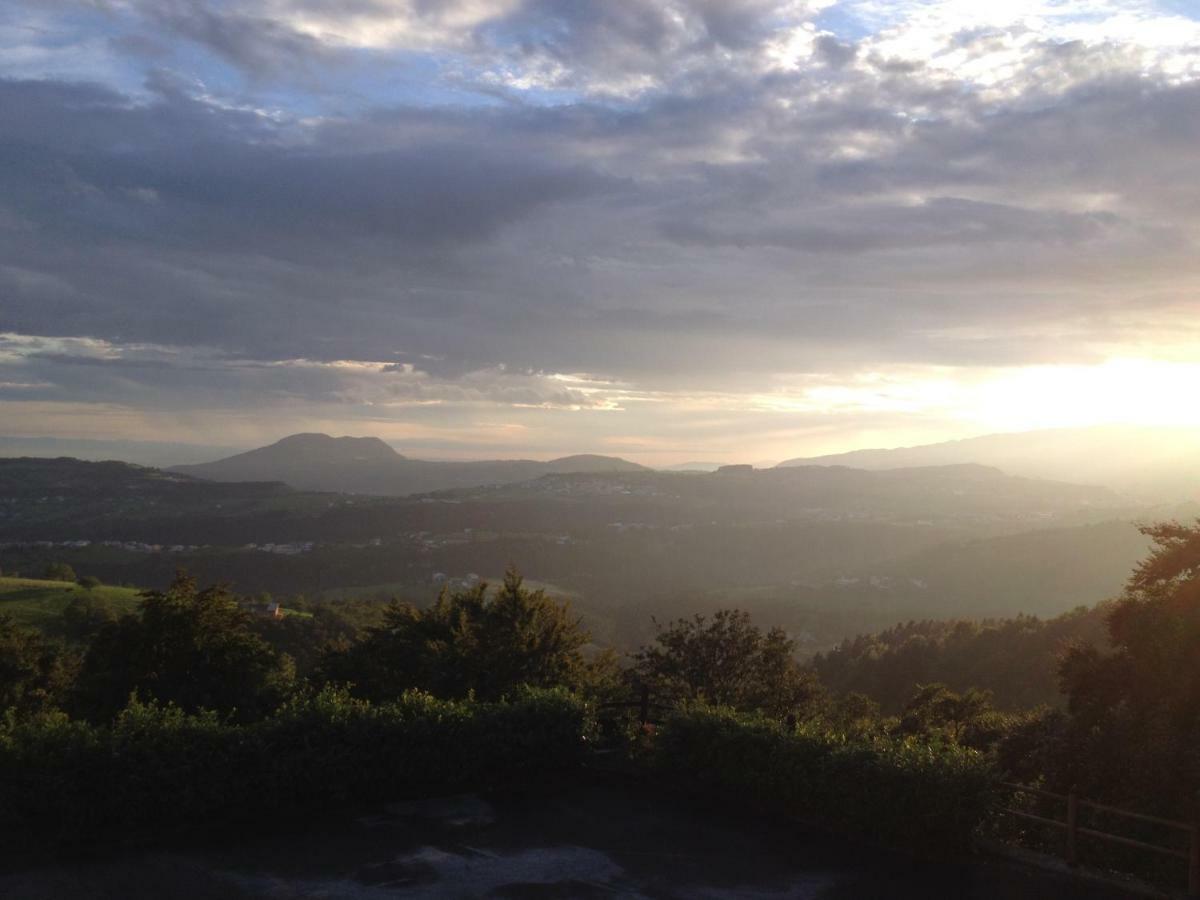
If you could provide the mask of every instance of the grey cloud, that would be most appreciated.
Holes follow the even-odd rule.
[[[137,0],[131,7],[138,26],[196,43],[253,78],[312,75],[314,66],[348,59],[342,33],[360,26],[393,32],[392,41],[402,49],[436,44],[492,74],[516,64],[557,85],[604,93],[659,89],[680,78],[703,77],[702,68],[738,70],[784,22],[800,21],[805,15],[805,4],[781,0],[585,0],[524,0],[514,3],[455,0],[433,3],[422,0],[292,0],[280,4],[257,0],[228,5],[202,0]]]
[[[827,65],[837,69],[842,68],[854,60],[857,54],[857,48],[855,44],[841,41],[832,35],[825,34],[819,36],[814,43],[814,51],[817,57]]]
[[[1055,335],[1071,338],[1061,354],[1090,359],[1090,345],[1120,340],[1122,323],[1108,314],[1118,303],[1145,316],[1149,330],[1178,315],[1164,281],[1199,274],[1194,252],[1200,191],[1192,175],[1200,124],[1197,85],[1121,73],[1105,62],[1107,49],[1045,45],[1029,65],[1056,86],[994,102],[912,67],[880,72],[868,57],[791,73],[714,69],[632,105],[581,101],[554,107],[382,108],[309,122],[196,99],[182,81],[159,76],[150,102],[95,87],[44,82],[0,83],[0,222],[11,222],[0,243],[0,329],[220,347],[235,359],[410,360],[461,400],[482,396],[470,373],[497,371],[594,371],[652,385],[754,385],[770,372],[906,363],[1043,360]],[[703,62],[712,46],[759,40],[757,29],[701,22],[683,38],[639,6],[624,15],[589,6],[565,24],[527,4],[511,24],[549,28],[541,50],[619,74],[666,45]],[[580,398],[509,383],[505,402],[571,405]],[[322,374],[304,396],[354,397]],[[247,383],[275,397],[274,372]],[[401,384],[392,388],[416,399],[422,390]]]
[[[169,31],[203,45],[228,61],[253,74],[269,74],[296,67],[305,67],[319,62],[332,53],[321,41],[270,18],[242,13],[237,7],[222,9],[200,0],[152,0],[138,4],[147,20]]]
[[[30,86],[31,98],[23,96],[23,85],[0,86],[0,94],[17,100],[0,111],[0,128],[13,137],[0,142],[1,179],[17,211],[47,227],[78,234],[102,231],[108,236],[193,246],[211,242],[242,246],[248,232],[277,242],[290,236],[320,239],[358,235],[392,238],[409,245],[478,240],[544,204],[585,195],[603,188],[603,180],[578,166],[493,154],[474,146],[427,141],[404,149],[373,151],[334,146],[289,146],[278,129],[235,112],[227,116],[175,98],[146,107],[133,107],[97,90]],[[30,128],[28,111],[36,102],[42,111]],[[50,119],[55,106],[60,119]]]
[[[1013,242],[1030,242],[1068,245],[1096,237],[1119,223],[1119,218],[1109,213],[1082,213],[1045,212],[951,197],[933,197],[921,204],[901,206],[870,205],[807,219],[803,222],[748,226],[740,230],[723,230],[682,222],[665,222],[662,231],[673,239],[708,246],[769,246],[814,253],[859,254],[870,251]]]
[[[237,408],[250,396],[259,401],[304,406],[327,404],[361,408],[403,404],[433,403],[584,408],[601,405],[606,399],[564,386],[537,372],[512,372],[501,369],[472,369],[444,378],[410,366],[351,365],[303,360],[272,362],[239,359],[222,352],[199,348],[106,344],[99,348],[59,346],[24,351],[0,363],[0,399],[58,400],[64,402],[116,402],[143,409],[202,408]],[[0,357],[7,347],[0,335]]]

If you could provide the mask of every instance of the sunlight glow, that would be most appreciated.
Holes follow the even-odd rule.
[[[1096,365],[1041,365],[977,372],[935,367],[863,373],[849,381],[792,388],[754,397],[753,408],[774,413],[851,415],[860,414],[906,414],[961,423],[967,431],[1010,431],[1106,424],[1200,426],[1200,404],[1187,400],[1200,394],[1200,363],[1117,357]]]

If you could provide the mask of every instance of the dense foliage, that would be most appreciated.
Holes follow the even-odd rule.
[[[385,795],[442,790],[578,761],[588,704],[611,697],[617,678],[611,655],[597,654],[572,611],[509,571],[502,585],[446,591],[427,609],[394,602],[375,623],[345,619],[324,605],[281,618],[251,615],[253,603],[180,575],[167,591],[143,593],[136,613],[119,613],[95,588],[71,595],[50,638],[0,617],[0,828],[62,839],[171,823],[232,821]],[[1045,621],[1030,617],[988,622],[912,622],[853,640],[804,668],[792,638],[782,628],[761,629],[735,608],[673,621],[628,660],[622,691],[647,686],[655,702],[678,706],[658,731],[628,719],[601,731],[655,766],[664,780],[687,790],[926,852],[965,849],[987,811],[993,785],[1005,777],[1175,818],[1191,818],[1200,776],[1200,527],[1171,524],[1144,528],[1156,549],[1134,572],[1121,599]],[[1033,707],[1055,698],[1059,680],[1067,708]]]
[[[445,701],[409,691],[392,703],[372,705],[333,688],[291,700],[271,716],[248,726],[225,722],[212,713],[188,715],[176,707],[134,702],[109,725],[95,725],[56,714],[0,720],[0,832],[11,841],[89,841],[159,828],[259,821],[288,812],[309,812],[351,802],[423,795],[525,779],[578,763],[584,722],[583,704],[564,692],[527,692],[503,704]]]
[[[1061,656],[1072,643],[1105,643],[1105,622],[1112,605],[1105,603],[1089,608],[1080,608],[1048,620],[1023,615],[1010,619],[976,621],[958,620],[906,622],[874,634],[861,635],[843,642],[836,650],[815,657],[811,664],[825,686],[839,693],[860,692],[877,700],[885,712],[898,713],[920,685],[939,682],[958,692],[974,688],[989,690],[997,707],[1014,710],[1064,703],[1056,676]]]
[[[278,705],[291,687],[292,669],[288,659],[277,654],[251,630],[251,617],[222,585],[199,590],[194,579],[180,573],[166,592],[155,591],[144,593],[138,614],[127,614],[101,628],[91,642],[83,661],[73,706],[80,714],[102,722],[122,710],[133,693],[144,699],[175,704],[187,712],[210,710],[246,719],[258,717]]]
[[[968,848],[974,831],[988,812],[995,775],[985,756],[953,744],[876,736],[851,737],[815,724],[792,728],[761,716],[741,714],[728,709],[694,706],[672,717],[659,732],[653,759],[662,776],[687,791],[808,821],[849,834],[929,853],[957,852]]]
[[[588,667],[581,650],[589,637],[566,605],[555,602],[542,591],[524,588],[521,576],[510,567],[499,590],[493,592],[486,583],[458,591],[444,590],[433,605],[423,610],[406,603],[393,603],[380,626],[370,628],[362,641],[329,654],[324,673],[331,680],[353,684],[357,694],[374,699],[387,699],[415,686],[443,697],[475,696],[484,699],[498,699],[521,685],[578,687],[586,680]]]
[[[800,667],[796,660],[794,643],[780,627],[763,631],[752,624],[747,613],[736,610],[719,610],[710,619],[698,614],[690,619],[681,619],[659,629],[654,643],[641,649],[634,657],[636,679],[649,687],[657,699],[672,702],[699,700],[743,710],[764,710],[779,716],[807,705],[822,693],[814,676]]]
[[[1060,666],[1063,687],[1068,697],[1068,716],[1047,728],[1047,744],[1033,748],[1048,780],[1061,786],[1076,785],[1086,795],[1191,821],[1195,813],[1200,782],[1200,650],[1200,525],[1168,523],[1143,528],[1156,547],[1132,575],[1122,598],[1107,613],[1109,653],[1093,645],[1073,647]],[[1032,769],[1028,759],[1015,762]]]
[[[10,710],[22,714],[43,712],[57,708],[62,702],[74,678],[77,661],[64,647],[34,631],[20,627],[9,617],[0,615],[0,710]]]

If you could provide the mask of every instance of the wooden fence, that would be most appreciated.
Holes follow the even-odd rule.
[[[648,686],[642,686],[636,700],[628,701],[603,702],[597,706],[597,710],[615,710],[634,709],[638,710],[638,720],[643,726],[649,724],[660,724],[660,714],[675,709],[672,704],[652,703]]]
[[[1080,798],[1074,790],[1061,794],[1036,787],[1001,781],[1000,786],[1013,792],[1035,796],[1063,804],[1064,819],[1054,818],[1003,805],[996,806],[998,812],[1060,829],[1064,832],[1063,858],[1071,867],[1078,865],[1079,838],[1083,836],[1160,855],[1181,859],[1187,862],[1187,897],[1200,899],[1200,804],[1196,822],[1190,823],[1162,818]],[[1174,830],[1187,835],[1187,849],[1152,843],[1079,825],[1080,807]],[[675,708],[673,704],[653,703],[648,686],[642,686],[633,700],[600,703],[597,710],[637,710],[638,720],[643,726],[660,724],[663,714]],[[795,728],[795,717],[788,715],[787,728]]]
[[[1064,830],[1063,855],[1069,866],[1078,865],[1078,843],[1080,835],[1161,855],[1179,858],[1188,862],[1188,896],[1200,898],[1200,827],[1196,824],[1167,819],[1123,809],[1081,798],[1073,790],[1065,795],[1030,786],[1003,782],[1001,786],[1010,790],[1062,803],[1065,819],[1053,818],[1006,806],[998,807],[999,812]],[[1188,849],[1184,850],[1085,827],[1079,824],[1079,811],[1081,807],[1159,826],[1186,834],[1188,838]]]

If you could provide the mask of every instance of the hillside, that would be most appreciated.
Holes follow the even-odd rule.
[[[0,577],[0,615],[7,615],[21,625],[45,631],[53,631],[55,622],[72,601],[82,598],[94,600],[117,613],[130,612],[137,608],[139,589],[106,585],[88,589],[71,582],[14,577]]]
[[[533,481],[444,492],[436,496],[457,501],[589,504],[603,508],[622,507],[639,515],[683,511],[691,515],[710,515],[719,519],[898,520],[950,519],[958,523],[1008,520],[1035,522],[1061,515],[1121,507],[1122,499],[1106,488],[1063,482],[1014,477],[992,467],[966,464],[874,471],[838,466],[815,466],[766,469],[727,469],[712,473],[658,472],[548,476]]]
[[[885,713],[897,714],[919,685],[940,682],[958,692],[973,687],[992,691],[996,705],[1003,709],[1028,709],[1041,704],[1062,705],[1057,676],[1058,659],[1070,644],[1077,642],[1106,646],[1105,616],[1112,606],[1101,604],[1090,607],[1081,607],[1049,620],[1025,615],[1010,619],[977,621],[955,620],[906,622],[874,634],[860,635],[813,659],[812,666],[826,686],[839,693],[861,692],[880,703]]]
[[[0,537],[29,540],[102,539],[127,536],[143,540],[168,541],[172,535],[161,531],[162,527],[188,529],[196,523],[215,518],[223,521],[303,506],[324,505],[326,501],[301,495],[280,483],[251,483],[229,484],[203,481],[177,473],[112,461],[89,462],[72,459],[22,458],[0,459]]]
[[[1102,484],[1149,502],[1177,502],[1200,498],[1200,428],[1096,427],[995,434],[955,441],[889,449],[863,449],[838,454],[792,459],[779,463],[780,468],[803,466],[848,466],[872,470],[973,463],[993,466],[1011,474],[1035,478],[1056,479],[1095,484]]]
[[[659,619],[711,612],[726,606],[749,610],[757,621],[783,627],[799,641],[799,648],[805,655],[828,650],[849,635],[882,629],[904,620],[995,619],[1024,615],[1061,616],[1078,607],[1091,606],[1119,594],[1133,567],[1146,555],[1150,542],[1132,522],[1116,520],[966,540],[941,538],[931,545],[906,550],[896,541],[890,559],[878,545],[870,554],[864,532],[840,534],[841,546],[810,545],[798,530],[796,554],[823,549],[837,574],[819,583],[804,582],[754,586],[743,572],[743,586],[701,591],[681,591],[655,596],[651,605]],[[632,603],[620,613],[636,627],[638,608]],[[647,621],[635,633],[644,641],[654,634]],[[845,545],[848,540],[859,543],[857,560]],[[813,559],[807,570],[817,572],[820,565]]]
[[[319,595],[340,588],[389,586],[387,591],[416,599],[432,597],[440,584],[476,573],[500,572],[514,562],[532,579],[558,584],[579,597],[578,607],[606,638],[632,635],[654,615],[699,610],[702,595],[720,592],[741,606],[743,598],[793,631],[810,633],[806,648],[828,647],[833,640],[909,616],[1000,615],[1018,612],[1058,613],[1074,603],[1099,601],[1116,589],[1145,544],[1127,522],[1144,511],[1120,506],[1118,498],[1106,489],[1012,477],[990,468],[970,465],[873,472],[837,466],[703,473],[650,472],[547,475],[532,481],[394,498],[296,491],[278,483],[210,481],[119,463],[16,459],[0,461],[0,566],[33,573],[60,559],[104,580],[162,587],[181,566],[207,581],[229,581],[239,592]]]
[[[450,462],[409,459],[375,437],[333,437],[323,434],[297,434],[263,447],[212,462],[174,467],[170,471],[208,480],[231,482],[254,481],[279,481],[298,489],[389,496],[402,496],[439,490],[527,480],[550,474],[585,472],[623,472],[646,471],[642,466],[619,458],[585,454],[544,461],[524,460],[502,460]]]
[[[1062,612],[1079,605],[1087,605],[1115,596],[1138,561],[1144,558],[1152,543],[1129,521],[1112,521],[1065,528],[1059,528],[948,543],[878,567],[877,575],[892,593],[922,597],[926,607],[975,616],[1000,616],[1033,611]]]

